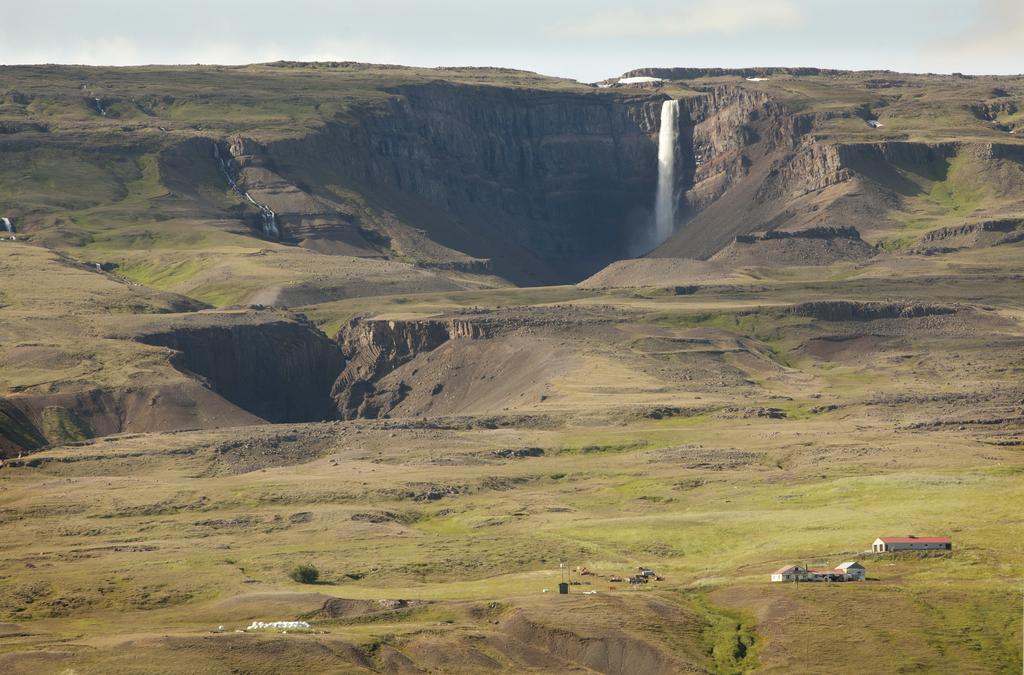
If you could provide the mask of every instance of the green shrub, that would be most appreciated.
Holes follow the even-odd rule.
[[[289,573],[289,577],[296,582],[306,584],[313,584],[318,581],[320,574],[319,570],[312,564],[301,564],[292,569]]]

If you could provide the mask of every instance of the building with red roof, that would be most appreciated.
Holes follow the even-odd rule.
[[[912,535],[901,537],[879,537],[873,542],[872,551],[876,553],[910,550],[952,550],[952,543],[949,537],[920,537]]]
[[[828,581],[863,581],[865,577],[865,568],[857,562],[846,562],[834,569],[810,569],[795,565],[789,565],[779,569],[771,575],[771,582]]]
[[[788,565],[778,570],[772,574],[771,579],[773,582],[794,581],[805,581],[810,580],[808,570],[797,565]]]

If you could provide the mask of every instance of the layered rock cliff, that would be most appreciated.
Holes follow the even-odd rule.
[[[903,221],[898,198],[914,192],[897,165],[907,162],[921,175],[965,151],[995,161],[1022,162],[1016,119],[1024,99],[1016,79],[830,71],[813,68],[676,68],[636,70],[625,75],[665,78],[639,87],[619,85],[619,77],[594,86],[506,70],[419,70],[345,63],[282,63],[231,69],[192,67],[187,78],[171,69],[160,77],[145,69],[124,69],[116,79],[78,66],[12,69],[0,113],[0,140],[11,185],[29,186],[8,196],[5,214],[25,222],[24,232],[42,242],[74,247],[95,236],[65,212],[114,204],[126,212],[109,226],[180,218],[267,235],[259,203],[273,211],[281,240],[326,253],[381,257],[459,272],[497,273],[517,282],[577,281],[610,261],[644,252],[656,186],[658,113],[664,97],[680,98],[679,161],[679,238],[658,255],[708,258],[741,233],[826,224],[895,231]],[[152,175],[142,175],[154,155],[160,156],[160,181],[170,192],[154,190],[138,213],[124,191],[149,185]],[[254,201],[225,199],[226,185],[213,158],[213,147],[222,148],[239,185]],[[43,148],[59,164],[80,168],[60,175],[61,185],[47,185],[48,172],[26,172]],[[982,182],[1020,185],[993,169]],[[1013,215],[1005,203],[985,218]],[[73,178],[80,173],[103,178],[97,184]],[[61,111],[75,111],[75,125],[66,124]]]
[[[136,339],[141,342],[174,350],[171,361],[177,369],[200,377],[220,396],[261,418],[273,422],[318,421],[334,417],[330,393],[333,382],[342,369],[344,360],[338,346],[312,326],[284,319],[258,322],[213,322],[200,319],[196,321],[184,321],[170,328],[141,334]]]
[[[657,107],[662,97],[647,95],[629,97],[601,94],[464,86],[438,82],[422,85],[396,87],[386,104],[359,107],[343,122],[332,123],[306,138],[268,143],[265,149],[281,173],[310,186],[334,183],[348,185],[407,224],[426,233],[435,242],[478,259],[491,259],[497,273],[520,282],[568,280],[605,264],[629,248],[648,225],[656,178]]]
[[[660,104],[673,90],[665,87],[570,90],[483,86],[440,81],[388,87],[386,98],[359,103],[305,135],[260,140],[238,135],[222,142],[246,193],[275,212],[282,239],[327,253],[389,257],[454,271],[497,274],[522,284],[576,281],[615,260],[647,253],[652,246],[652,210],[657,179],[657,138]],[[679,99],[677,166],[677,234],[653,255],[709,258],[738,236],[757,231],[825,226],[897,229],[901,197],[915,193],[901,170],[927,174],[944,162],[966,153],[989,160],[1021,161],[1021,146],[1010,143],[908,140],[890,136],[874,141],[841,141],[821,131],[837,124],[864,128],[879,113],[868,103],[808,111],[779,95],[779,90],[736,82],[692,82],[715,74],[704,70],[670,69],[636,73],[687,81],[688,93]],[[752,69],[720,73],[753,77],[800,77],[824,74],[816,70]]]
[[[284,237],[297,241],[346,238],[349,244],[452,269],[494,272],[520,283],[573,282],[622,257],[646,253],[651,247],[652,208],[657,179],[657,136],[660,105],[666,94],[658,92],[571,92],[472,86],[436,82],[395,87],[384,104],[356,106],[348,115],[307,136],[261,143],[237,138],[229,147],[249,193],[276,211]],[[731,85],[713,85],[681,99],[676,172],[680,220],[683,224],[717,202],[751,173],[766,173],[754,165],[778,149],[792,150],[813,124],[792,114],[762,91]],[[738,231],[709,232],[711,252],[754,225],[743,222]],[[804,191],[819,189],[833,179],[805,178]]]

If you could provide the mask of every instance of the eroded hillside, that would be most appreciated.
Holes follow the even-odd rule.
[[[0,240],[0,672],[156,672],[431,672],[798,672],[813,659],[822,672],[842,672],[889,652],[919,671],[1016,672],[1020,663],[1021,451],[1024,446],[1024,225],[1019,80],[778,69],[640,71],[662,81],[590,85],[498,69],[427,70],[354,64],[277,64],[255,66],[103,69],[42,66],[0,69],[0,217],[11,220]],[[654,199],[661,103],[679,99],[677,233],[646,257]],[[770,584],[769,573],[792,562],[830,568],[848,559],[865,564],[868,580],[841,584]],[[867,553],[876,535],[952,536],[954,551],[925,557]],[[306,621],[298,630],[249,627],[253,621]],[[312,586],[289,574],[305,563],[321,572]],[[656,571],[647,583],[623,581],[647,565]],[[569,594],[556,593],[564,569],[573,571]]]

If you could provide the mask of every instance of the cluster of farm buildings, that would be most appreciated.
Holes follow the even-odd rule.
[[[813,569],[796,565],[788,565],[771,574],[771,582],[834,581],[863,581],[866,577],[866,568],[857,562],[845,562],[833,569]],[[880,537],[873,542],[870,553],[883,553],[909,551],[952,551],[952,541],[945,537],[917,537],[912,535],[904,537]]]

